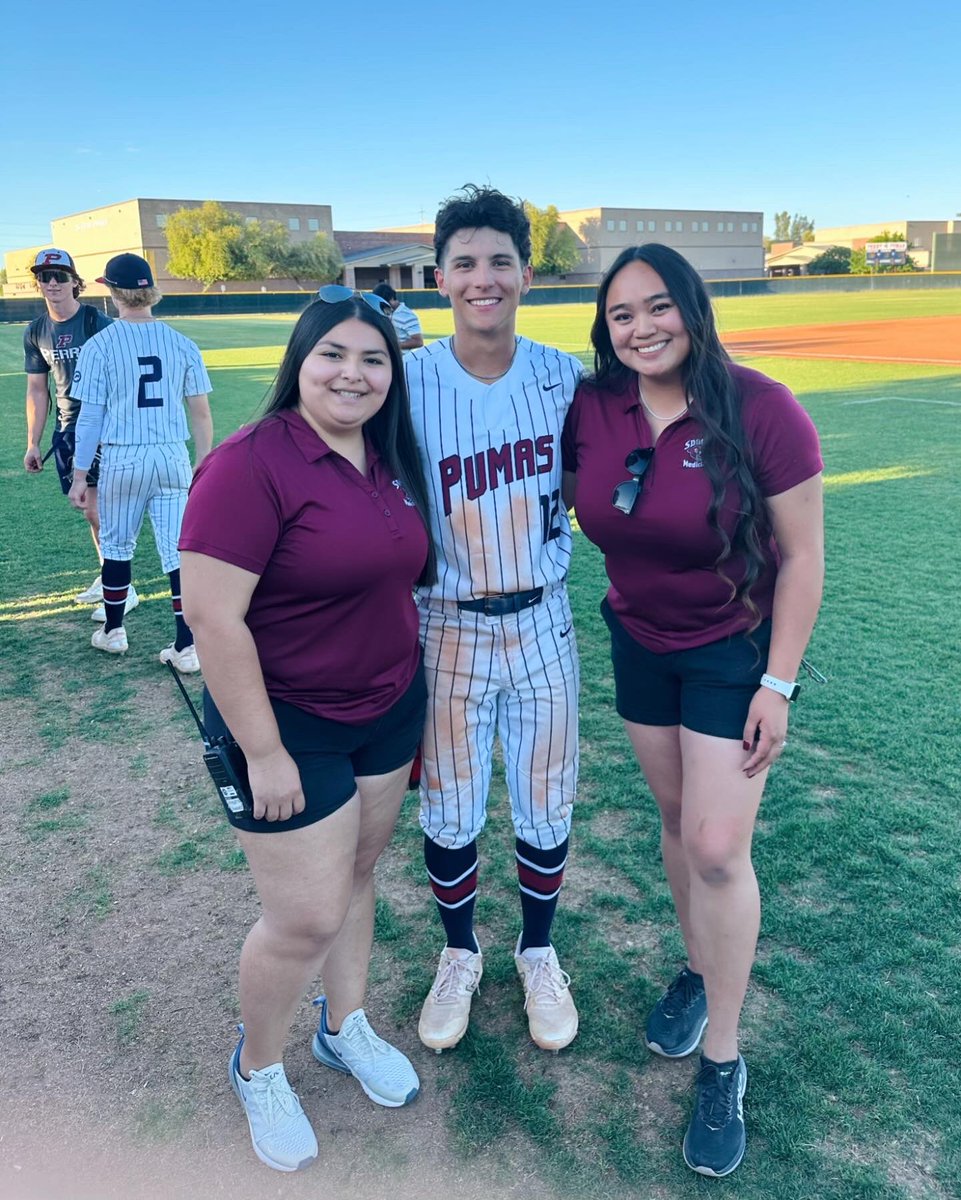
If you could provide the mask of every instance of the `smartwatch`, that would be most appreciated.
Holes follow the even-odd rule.
[[[800,686],[796,681],[788,682],[768,674],[763,674],[760,681],[761,686],[771,689],[784,697],[787,701],[792,702],[796,700],[800,691]]]

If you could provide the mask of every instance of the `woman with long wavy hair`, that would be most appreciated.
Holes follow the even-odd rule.
[[[708,292],[692,265],[668,246],[649,244],[622,251],[600,284],[592,333],[596,369],[576,394],[564,434],[565,495],[587,537],[602,549],[611,586],[601,608],[611,633],[617,709],[660,812],[662,857],[689,959],[648,1017],[644,1041],[653,1052],[676,1059],[692,1053],[703,1042],[694,1111],[684,1141],[684,1161],[703,1175],[726,1176],[740,1164],[746,1143],[742,1104],[748,1073],[738,1048],[738,1023],[756,947],[761,905],[750,853],[754,824],[769,769],[783,752],[798,671],[819,607],[823,577],[822,464],[815,427],[786,386],[732,362],[719,341]]]

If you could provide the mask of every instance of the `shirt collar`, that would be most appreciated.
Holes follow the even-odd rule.
[[[332,449],[295,409],[284,409],[276,415],[287,426],[292,440],[307,462],[313,463],[333,453]],[[379,455],[365,433],[365,440],[369,467],[379,460]]]

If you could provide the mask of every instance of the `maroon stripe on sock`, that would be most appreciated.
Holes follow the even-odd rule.
[[[477,871],[473,870],[470,874],[453,886],[446,886],[430,878],[430,886],[435,897],[439,902],[449,905],[455,904],[469,896],[476,890],[477,882]]]
[[[552,896],[562,885],[564,874],[563,869],[545,875],[530,867],[518,861],[517,866],[519,883],[530,890],[546,896]]]
[[[124,603],[128,597],[129,585],[116,588],[110,588],[103,585],[103,597],[104,603],[113,603],[117,604]]]

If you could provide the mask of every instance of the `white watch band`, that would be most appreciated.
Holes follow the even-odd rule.
[[[798,695],[800,688],[796,681],[789,682],[768,674],[763,674],[760,681],[761,685],[774,691],[783,696],[787,701],[793,701]]]

